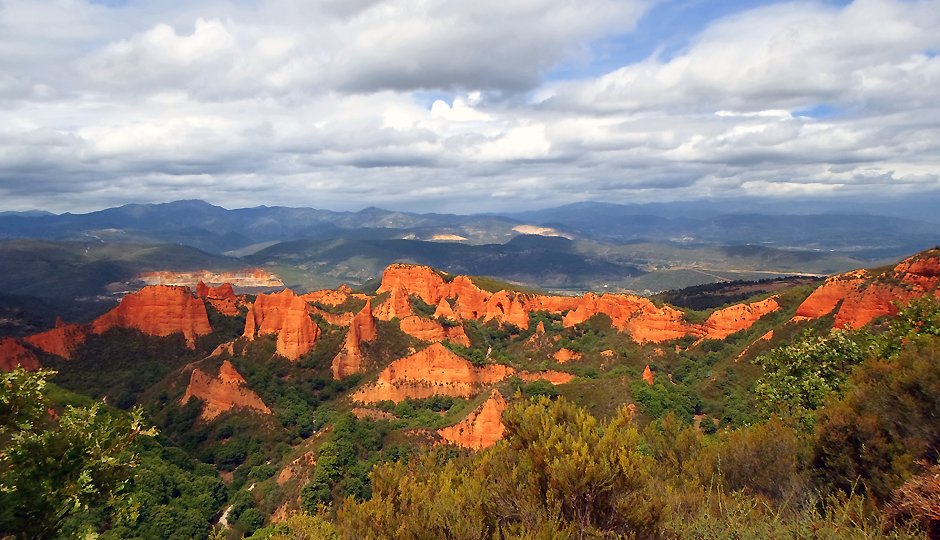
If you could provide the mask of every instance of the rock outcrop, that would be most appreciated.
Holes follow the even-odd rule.
[[[561,348],[553,354],[553,358],[559,363],[563,364],[572,361],[582,360],[582,354],[573,350],[565,348]]]
[[[74,349],[86,341],[88,331],[87,327],[74,324],[66,324],[58,317],[54,328],[50,330],[26,337],[24,341],[43,351],[70,360]]]
[[[201,298],[222,314],[228,316],[238,316],[241,300],[235,293],[233,287],[230,283],[225,283],[217,287],[210,287],[200,280],[196,287],[197,296]]]
[[[795,317],[812,319],[821,317],[832,313],[840,303],[862,286],[868,278],[867,270],[860,270],[830,277],[820,286],[816,289],[800,304],[795,313]]]
[[[230,272],[213,272],[206,270],[191,272],[159,271],[140,274],[139,279],[148,285],[172,285],[194,287],[200,282],[221,284],[228,283],[238,287],[276,288],[285,286],[277,275],[258,268],[250,268],[245,270]]]
[[[347,333],[343,347],[332,360],[331,369],[333,378],[337,380],[362,371],[364,361],[361,349],[361,341],[373,341],[377,336],[377,331],[371,309],[371,305],[369,300],[362,309],[351,321]]]
[[[325,305],[334,306],[338,306],[346,302],[352,294],[352,290],[345,284],[335,289],[321,290],[315,291],[302,295],[303,299],[308,302],[316,302]]]
[[[654,385],[654,375],[651,369],[650,365],[646,365],[646,366],[642,374],[642,380],[649,385]]]
[[[408,292],[404,287],[396,286],[389,291],[389,295],[387,299],[373,309],[373,313],[374,317],[380,320],[389,321],[395,318],[402,319],[413,314]]]
[[[180,402],[185,405],[192,396],[205,403],[200,418],[207,421],[211,420],[223,413],[235,408],[243,408],[267,414],[271,412],[258,395],[249,388],[241,375],[229,361],[225,360],[220,367],[218,375],[214,377],[197,368],[193,370],[189,384]]]
[[[940,249],[931,249],[902,261],[892,269],[877,275],[862,270],[830,277],[805,300],[796,311],[795,320],[819,318],[835,311],[834,328],[856,329],[866,325],[878,317],[896,314],[900,306],[904,306],[916,298],[929,294],[940,295]]]
[[[532,372],[523,371],[515,373],[520,379],[527,382],[531,382],[539,380],[543,380],[555,385],[566,384],[575,378],[574,375],[566,372],[551,370],[544,370],[546,371]]]
[[[722,340],[734,333],[749,328],[762,317],[779,309],[779,305],[776,297],[771,297],[764,300],[747,304],[736,304],[713,312],[704,323],[704,338]]]
[[[0,338],[0,371],[11,371],[19,367],[29,371],[34,371],[40,369],[40,365],[39,358],[30,350],[23,346],[20,342],[13,338]]]
[[[380,294],[402,288],[406,296],[413,294],[426,303],[433,306],[438,304],[441,299],[447,295],[449,289],[442,276],[432,268],[425,266],[402,264],[392,264],[385,269],[381,283],[376,292]]]
[[[455,425],[441,429],[437,432],[446,443],[474,450],[490,447],[503,438],[505,427],[501,421],[502,415],[508,404],[499,391],[493,389],[486,401],[473,411],[462,421]]]
[[[435,343],[424,349],[407,357],[396,360],[380,373],[377,382],[362,388],[352,396],[353,400],[364,403],[372,403],[389,400],[397,403],[408,398],[426,398],[435,395],[444,395],[467,398],[479,393],[484,386],[501,381],[513,375],[515,371],[509,366],[493,364],[477,367],[467,360],[454,353],[439,343]]]
[[[446,298],[442,298],[438,304],[432,318],[442,318],[454,321],[459,321],[459,316],[455,312]]]
[[[168,336],[175,333],[182,333],[189,346],[193,347],[197,337],[211,333],[211,329],[204,303],[193,295],[189,288],[177,286],[155,285],[145,287],[137,292],[124,296],[118,306],[92,322],[92,332],[99,334],[116,327],[137,329],[145,334],[156,336]]]
[[[466,347],[470,347],[470,341],[464,330],[462,325],[444,327],[441,323],[431,319],[427,319],[416,316],[410,316],[401,320],[400,325],[400,329],[405,333],[423,341],[430,342],[438,342],[446,340]]]
[[[487,299],[485,307],[486,310],[483,316],[484,321],[494,320],[509,323],[514,325],[521,329],[527,329],[529,326],[529,313],[530,309],[527,306],[528,297],[522,293],[506,291],[504,290],[493,294]]]
[[[477,319],[483,317],[487,311],[486,304],[491,294],[481,289],[475,285],[469,277],[465,276],[457,276],[449,283],[449,298],[455,298],[455,303],[454,310],[458,317],[465,319]]]
[[[249,308],[243,335],[251,341],[258,335],[277,334],[276,353],[290,360],[296,360],[311,350],[319,336],[319,329],[309,316],[308,304],[288,288],[277,293],[258,295],[253,305]]]

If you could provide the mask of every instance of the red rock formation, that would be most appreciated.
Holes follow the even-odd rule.
[[[407,295],[414,294],[426,303],[432,305],[437,305],[441,298],[447,296],[448,288],[440,274],[431,268],[426,266],[403,264],[392,264],[385,269],[381,283],[376,292],[380,294],[387,291],[392,291],[397,288],[402,288]]]
[[[133,328],[145,334],[156,336],[166,336],[176,333],[182,333],[190,347],[194,346],[196,337],[211,333],[211,329],[204,304],[201,300],[193,296],[190,290],[185,287],[161,285],[143,287],[140,291],[125,296],[117,307],[92,322],[92,333],[100,334],[114,327]]]
[[[241,299],[236,295],[232,286],[229,282],[216,287],[207,286],[204,282],[199,281],[196,287],[197,296],[203,299],[223,315],[230,316],[238,316]]]
[[[493,364],[480,367],[476,367],[467,360],[457,355],[439,343],[435,343],[423,350],[404,358],[395,361],[381,372],[376,383],[362,388],[352,396],[355,401],[366,403],[373,403],[386,400],[399,402],[407,398],[426,398],[435,395],[447,395],[457,397],[471,397],[480,391],[484,385],[496,383],[516,373],[511,367]]]
[[[642,380],[644,381],[649,385],[654,385],[654,375],[649,365],[646,366],[642,374]]]
[[[552,370],[544,370],[546,371],[532,372],[517,372],[516,374],[522,381],[531,382],[538,380],[544,380],[555,385],[566,384],[575,378],[574,374]]]
[[[835,317],[834,328],[857,329],[866,325],[877,317],[896,314],[899,310],[898,305],[904,306],[917,297],[922,295],[924,291],[915,291],[892,285],[876,282],[854,292],[845,299]]]
[[[649,300],[638,296],[617,294],[606,294],[600,297],[588,292],[581,298],[576,308],[565,315],[562,324],[567,328],[582,323],[599,313],[610,317],[612,326],[621,332],[628,332],[637,342],[661,342],[686,336],[700,334],[701,330],[685,321],[683,312],[669,306],[658,307]]]
[[[475,285],[469,277],[463,276],[458,276],[453,279],[449,285],[449,292],[448,297],[456,299],[454,310],[459,317],[465,319],[477,319],[484,316],[486,312],[486,304],[491,294],[481,289]]]
[[[306,302],[317,302],[324,305],[337,306],[346,302],[352,294],[352,290],[345,283],[336,289],[312,291],[301,296]]]
[[[308,304],[288,288],[277,293],[258,295],[253,305],[249,308],[244,332],[244,336],[250,340],[259,335],[277,334],[277,353],[291,360],[296,360],[311,350],[319,336],[319,329],[313,322],[308,313]]]
[[[394,318],[402,319],[413,314],[409,297],[407,290],[399,286],[391,288],[389,296],[384,302],[373,309],[373,315],[380,320],[389,321]]]
[[[13,338],[2,338],[0,341],[0,371],[11,371],[18,367],[21,367],[26,370],[33,371],[40,369],[40,363],[38,357],[30,350],[26,348]]]
[[[483,317],[483,321],[495,320],[501,322],[506,322],[514,325],[522,329],[527,329],[529,325],[529,310],[526,305],[526,296],[517,292],[511,292],[503,290],[492,295],[486,302],[486,310]]]
[[[530,305],[533,310],[542,310],[554,313],[560,313],[576,309],[581,303],[583,297],[569,296],[559,296],[535,295],[530,298]]]
[[[940,249],[931,249],[902,261],[891,270],[875,276],[866,271],[857,271],[831,277],[811,294],[798,308],[794,320],[810,319],[829,314],[839,305],[834,324],[836,328],[853,329],[863,327],[877,317],[898,313],[898,305],[905,305],[915,298],[932,293],[937,295],[940,282]]]
[[[526,341],[526,346],[537,349],[547,346],[551,343],[546,336],[544,324],[541,320],[536,326],[535,331]]]
[[[558,362],[563,364],[573,360],[581,360],[582,354],[566,348],[562,348],[553,354],[553,358]]]
[[[469,449],[477,450],[491,446],[503,438],[505,428],[501,420],[502,414],[508,405],[498,390],[494,389],[484,403],[472,412],[462,421],[455,425],[441,429],[437,432],[445,442]]]
[[[442,298],[438,304],[434,313],[433,316],[434,319],[441,318],[448,319],[454,321],[458,321],[459,317],[454,311],[447,299]]]
[[[416,316],[410,316],[401,320],[400,325],[400,329],[405,333],[423,341],[432,342],[437,342],[448,340],[452,342],[466,347],[470,347],[470,342],[462,326],[445,327],[437,321]]]
[[[332,376],[335,380],[339,380],[363,370],[363,357],[361,349],[361,338],[357,325],[351,325],[348,329],[343,347],[332,360],[331,367]]]
[[[332,361],[331,368],[333,378],[338,380],[363,370],[363,357],[361,349],[361,341],[373,341],[377,336],[377,331],[371,308],[371,304],[368,299],[361,311],[354,317],[350,323],[344,346]]]
[[[329,312],[312,305],[308,305],[308,312],[312,315],[317,315],[323,318],[327,322],[332,325],[342,327],[348,327],[351,323],[355,314],[350,312],[334,313]]]
[[[796,317],[812,319],[828,315],[847,297],[854,292],[868,279],[867,271],[861,270],[830,277],[807,297],[796,310]]]
[[[722,340],[734,333],[750,328],[754,323],[765,315],[780,309],[776,297],[771,297],[762,301],[745,304],[736,304],[713,312],[704,323],[705,338]]]
[[[636,313],[633,317],[623,323],[623,329],[629,333],[634,340],[641,343],[659,343],[691,335],[697,336],[701,334],[701,330],[697,327],[688,323],[685,319],[682,312],[669,306],[657,307],[651,302],[647,301]]]
[[[264,404],[260,397],[247,386],[244,379],[229,361],[225,360],[220,368],[218,376],[214,377],[197,368],[193,370],[190,381],[180,402],[185,405],[192,396],[205,402],[200,418],[207,421],[211,420],[223,413],[234,408],[246,408],[268,414],[272,411]]]
[[[70,359],[75,348],[84,343],[88,332],[87,328],[76,324],[64,324],[61,319],[57,318],[55,328],[50,330],[26,337],[24,341],[47,353],[59,356],[63,358]]]
[[[217,346],[209,356],[210,357],[216,357],[220,356],[224,353],[226,353],[230,356],[234,356],[234,340],[229,342],[223,343]]]

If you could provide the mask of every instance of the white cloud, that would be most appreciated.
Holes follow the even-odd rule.
[[[6,208],[87,209],[125,201],[200,197],[227,205],[284,204],[356,208],[369,205],[406,206],[421,198],[422,207],[470,211],[595,199],[614,201],[732,195],[791,196],[940,188],[940,56],[940,0],[858,0],[845,7],[796,1],[745,11],[710,24],[672,57],[653,56],[586,79],[549,81],[545,74],[573,57],[590,58],[592,41],[631,31],[649,3],[628,0],[522,1],[369,0],[313,3],[291,0],[252,3],[218,0],[202,3],[144,0],[113,9],[76,0],[56,3],[4,0],[0,18],[0,192]]]

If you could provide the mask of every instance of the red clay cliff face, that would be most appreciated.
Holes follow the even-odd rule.
[[[469,277],[463,276],[456,276],[450,284],[448,296],[456,299],[454,310],[459,318],[468,319],[477,319],[484,316],[486,312],[486,304],[491,294],[481,289],[475,285]]]
[[[57,319],[55,328],[50,330],[26,337],[24,341],[47,353],[59,356],[66,359],[71,359],[72,351],[84,342],[87,336],[87,328],[76,324],[64,324],[61,319]]]
[[[392,264],[385,269],[381,284],[375,293],[379,294],[399,288],[404,290],[406,296],[414,294],[426,303],[432,305],[437,305],[442,298],[447,296],[448,288],[441,276],[430,267],[404,264]]]
[[[2,338],[0,341],[0,371],[11,371],[19,367],[29,371],[34,371],[40,369],[40,363],[38,357],[30,350],[25,347],[13,338]]]
[[[249,308],[244,332],[244,336],[250,340],[260,335],[277,334],[277,354],[291,360],[296,360],[311,350],[319,336],[319,329],[309,316],[308,303],[288,289],[276,293],[258,295],[253,305]]]
[[[509,323],[514,325],[521,329],[527,329],[529,325],[529,309],[526,304],[528,299],[526,295],[517,292],[499,291],[488,298],[486,305],[486,310],[482,320],[486,321],[493,320]]]
[[[367,301],[361,311],[354,317],[350,323],[343,348],[332,360],[331,369],[333,378],[338,380],[363,370],[363,357],[361,349],[361,341],[373,341],[377,336],[377,330],[371,310],[371,302]]]
[[[486,401],[473,411],[462,421],[458,424],[441,429],[437,432],[445,442],[465,448],[476,450],[490,447],[503,438],[505,427],[500,419],[508,404],[499,391],[494,389]]]
[[[654,385],[654,375],[649,365],[646,366],[642,374],[642,380],[649,385]]]
[[[200,280],[196,287],[197,296],[203,299],[223,315],[230,316],[236,316],[239,312],[239,307],[243,302],[235,293],[233,287],[230,283],[225,283],[217,287],[210,287]]]
[[[531,382],[539,380],[543,380],[555,385],[566,384],[575,378],[574,375],[566,372],[551,370],[544,370],[546,371],[532,372],[517,372],[516,374],[522,381]]]
[[[866,271],[862,270],[830,277],[807,297],[796,310],[795,317],[802,318],[818,318],[829,314],[846,298],[853,293],[867,281],[868,275]]]
[[[445,328],[442,324],[434,320],[422,318],[417,316],[410,316],[401,320],[400,325],[400,329],[405,333],[423,341],[432,342],[438,342],[446,340],[466,347],[470,347],[470,341],[462,326],[450,326]]]
[[[175,333],[182,333],[190,347],[194,347],[196,337],[212,333],[204,303],[193,295],[187,287],[160,285],[143,287],[140,291],[125,296],[117,307],[92,322],[92,332],[99,334],[116,327],[137,329],[145,334],[156,336],[168,336]]]
[[[317,302],[324,305],[337,306],[342,304],[347,301],[352,294],[352,290],[345,284],[335,289],[314,291],[301,296],[306,302]]]
[[[244,408],[267,414],[271,412],[258,395],[248,388],[244,379],[229,361],[225,360],[220,368],[218,376],[214,377],[199,369],[194,369],[191,376],[190,382],[180,402],[185,405],[192,396],[205,403],[200,418],[207,421],[211,420],[223,413],[234,408]]]
[[[713,312],[704,323],[704,338],[722,340],[735,333],[749,328],[762,317],[779,309],[780,307],[775,296],[764,300],[748,304],[736,304]]]
[[[427,348],[412,355],[395,361],[381,372],[376,383],[362,388],[352,396],[353,400],[365,403],[373,403],[386,400],[398,402],[408,398],[426,398],[435,395],[444,395],[467,398],[477,394],[484,386],[504,380],[515,373],[512,367],[492,364],[477,368],[467,360],[457,355],[439,343],[435,343]]]
[[[794,319],[821,317],[833,312],[838,306],[834,323],[835,328],[856,329],[866,325],[876,318],[898,313],[898,305],[904,306],[914,299],[927,294],[937,295],[940,282],[940,250],[932,249],[909,258],[896,265],[894,269],[874,277],[865,270],[833,276],[811,294],[798,308]]]
[[[413,314],[411,307],[408,291],[404,287],[396,286],[389,291],[389,296],[384,302],[373,309],[373,314],[375,318],[385,321],[389,321],[394,318],[402,319]]]

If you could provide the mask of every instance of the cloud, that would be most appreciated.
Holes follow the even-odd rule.
[[[55,210],[84,210],[122,202],[201,198],[229,206],[265,204],[307,205],[352,209],[371,205],[457,211],[480,211],[542,206],[579,200],[632,201],[751,195],[765,197],[877,195],[886,191],[940,190],[940,106],[935,97],[940,78],[940,0],[859,0],[843,6],[806,2],[780,3],[736,13],[705,25],[669,57],[657,52],[597,76],[566,80],[549,80],[552,69],[573,59],[591,62],[594,42],[632,32],[652,3],[623,0],[484,2],[377,0],[310,2],[275,0],[265,2],[146,0],[114,6],[4,0],[0,13],[0,196],[8,209],[39,207]]]

